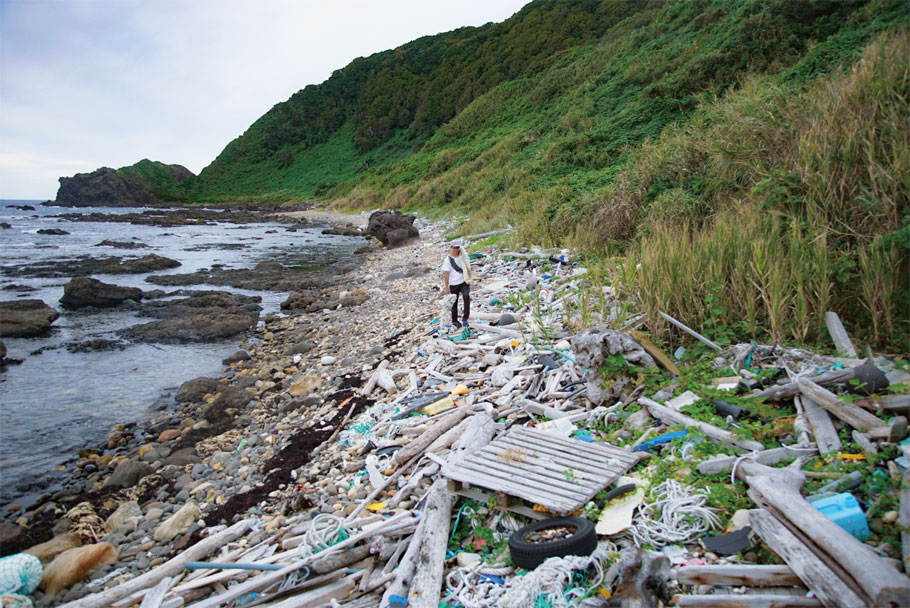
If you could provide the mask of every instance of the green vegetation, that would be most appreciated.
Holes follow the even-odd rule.
[[[907,272],[910,268],[910,60],[907,24],[910,10],[904,0],[706,0],[565,2],[538,0],[504,22],[427,37],[351,63],[322,84],[308,86],[267,112],[195,178],[166,186],[168,196],[194,202],[322,200],[347,209],[396,207],[436,217],[467,216],[458,231],[478,233],[512,224],[517,228],[514,244],[569,245],[598,260],[620,253],[629,258],[611,287],[641,301],[653,337],[676,336],[656,313],[666,311],[722,342],[769,336],[773,341],[802,343],[823,340],[822,312],[837,310],[858,339],[883,347],[906,349],[910,340]],[[590,319],[595,302],[580,302],[579,314]]]

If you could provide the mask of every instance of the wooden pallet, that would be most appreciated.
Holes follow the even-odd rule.
[[[578,509],[636,464],[639,459],[629,451],[602,442],[589,443],[573,438],[564,439],[539,430],[527,427],[514,427],[504,435],[454,466],[445,465],[441,473],[450,481],[449,489],[456,494],[482,500],[491,496],[476,488],[483,488],[545,506],[552,514],[565,515]],[[545,515],[501,499],[499,507],[540,519]]]

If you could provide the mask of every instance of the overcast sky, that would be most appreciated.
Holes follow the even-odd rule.
[[[99,168],[128,166],[143,158],[184,165],[196,174],[214,159],[226,144],[272,107],[306,85],[319,83],[355,58],[395,47],[413,39],[465,26],[504,21],[529,0],[0,0],[0,199],[54,199],[60,177]]]

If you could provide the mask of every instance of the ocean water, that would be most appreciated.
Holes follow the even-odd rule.
[[[37,338],[3,338],[9,357],[25,360],[0,372],[0,507],[11,502],[24,504],[45,490],[53,470],[75,457],[78,448],[101,445],[114,424],[135,422],[150,418],[182,382],[200,376],[216,376],[222,371],[221,359],[238,349],[241,335],[222,343],[174,345],[134,344],[123,350],[70,353],[62,345],[97,338],[117,339],[116,330],[152,320],[117,310],[95,314],[69,313],[58,302],[70,277],[48,278],[10,277],[6,271],[20,265],[92,255],[131,258],[153,253],[180,261],[181,267],[149,274],[190,273],[219,263],[227,268],[250,268],[263,261],[277,261],[287,265],[319,266],[350,255],[365,242],[361,238],[319,234],[325,226],[313,225],[288,233],[287,225],[274,222],[201,226],[157,227],[125,223],[60,221],[52,216],[64,213],[120,213],[144,211],[136,208],[100,208],[74,209],[39,206],[40,201],[0,201],[0,221],[12,226],[0,231],[0,300],[40,299],[60,312],[49,336]],[[194,285],[184,289],[201,290],[215,289],[262,296],[262,316],[276,312],[288,293],[256,292],[212,285]],[[98,275],[92,275],[105,283],[169,291],[179,289],[145,282],[146,275]],[[137,240],[149,247],[129,250],[94,246],[106,239],[118,241]],[[62,228],[69,235],[40,235],[41,228]],[[35,290],[26,292],[7,289],[12,285],[25,285]],[[32,205],[36,211],[16,210],[13,205]]]

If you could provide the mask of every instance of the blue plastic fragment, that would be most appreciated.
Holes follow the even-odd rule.
[[[667,433],[646,441],[632,449],[633,452],[638,451],[647,451],[654,447],[668,443],[674,439],[687,436],[689,431],[683,430]]]
[[[870,534],[866,517],[854,496],[849,493],[839,493],[810,503],[825,516],[859,540],[866,540]]]
[[[491,575],[480,575],[481,580],[492,582],[497,584],[504,585],[506,581],[502,578],[497,576]]]
[[[408,605],[407,598],[399,595],[390,595],[389,598],[389,606],[394,607],[405,607]]]
[[[578,429],[574,431],[575,438],[585,442],[589,442],[590,443],[594,441],[593,437],[591,437],[589,430]]]

